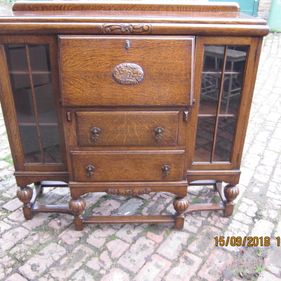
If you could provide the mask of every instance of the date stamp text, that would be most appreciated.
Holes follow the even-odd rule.
[[[281,236],[277,236],[273,238],[272,238],[268,236],[221,236],[215,236],[214,238],[215,246],[220,247],[229,247],[227,246],[236,247],[241,247],[239,246],[248,247],[268,247],[270,246],[273,239],[277,240],[276,241],[276,244],[279,248],[281,245]]]

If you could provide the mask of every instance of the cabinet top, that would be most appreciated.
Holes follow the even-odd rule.
[[[245,15],[240,13],[238,4],[234,3],[205,3],[193,4],[187,1],[153,1],[133,0],[109,1],[97,0],[99,1],[73,2],[64,1],[58,2],[16,2],[11,11],[3,12],[0,11],[0,34],[47,33],[55,33],[64,34],[75,33],[98,34],[102,33],[123,34],[175,34],[179,35],[194,34],[198,35],[263,36],[268,33],[268,27],[265,20]],[[106,28],[110,25],[113,28]]]
[[[95,0],[90,2],[89,1],[69,2],[71,1],[56,2],[52,2],[48,1],[44,2],[31,2],[33,1],[16,2],[13,6],[13,11],[77,11],[81,10],[104,11],[114,10],[133,11],[171,11],[216,12],[239,12],[239,5],[235,3],[206,3],[202,2],[198,4],[191,3],[191,1],[161,1],[157,0],[153,1],[141,0],[135,0],[131,1],[127,0],[115,1],[111,1]]]

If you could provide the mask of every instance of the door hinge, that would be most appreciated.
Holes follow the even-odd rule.
[[[68,122],[71,122],[72,120],[72,112],[71,111],[67,111],[66,114],[66,118]]]

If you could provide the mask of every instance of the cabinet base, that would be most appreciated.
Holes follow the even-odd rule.
[[[36,199],[42,195],[45,187],[68,187],[68,184],[63,182],[49,181],[45,181],[34,183],[35,187],[33,190],[30,186],[21,187],[17,194],[18,198],[23,202],[23,212],[26,219],[31,219],[34,214],[39,213],[62,213],[69,214],[74,216],[74,225],[76,230],[83,230],[85,224],[121,224],[146,223],[151,224],[172,223],[176,229],[182,229],[184,225],[184,218],[186,214],[199,211],[223,211],[225,216],[231,216],[234,208],[234,199],[239,195],[239,190],[237,186],[227,184],[224,188],[221,182],[215,181],[197,181],[188,185],[213,185],[216,192],[217,190],[222,202],[214,203],[188,204],[188,201],[184,198],[187,192],[182,191],[182,185],[178,194],[173,203],[176,213],[175,215],[140,216],[83,216],[84,211],[86,206],[85,202],[81,197],[76,195],[70,202],[69,205],[49,205],[39,204]],[[121,192],[120,195],[135,196],[134,192],[126,194]],[[100,190],[88,190],[88,192],[96,192]],[[87,193],[85,188],[83,193]],[[154,192],[148,189],[149,192]]]

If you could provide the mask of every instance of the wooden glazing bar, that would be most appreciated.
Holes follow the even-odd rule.
[[[197,115],[199,116],[197,117],[204,117],[202,118],[207,117],[216,117],[216,115],[212,114],[206,114],[202,113]],[[233,114],[227,114],[223,113],[225,114],[220,114],[219,117],[232,117],[232,118],[236,116]]]
[[[218,101],[217,110],[214,133],[212,149],[210,161],[212,163],[214,158],[216,143],[217,137],[218,125],[220,114],[221,102],[223,94],[224,80],[226,63],[227,55],[227,51],[228,47],[226,45],[225,47],[224,54],[224,58],[222,70],[222,74],[220,84],[220,89]]]
[[[17,71],[9,71],[10,74],[21,75],[25,74],[29,74],[29,71],[19,71],[15,70]],[[34,71],[31,73],[36,74],[47,74],[45,75],[50,74],[52,73],[49,71]]]
[[[37,108],[36,95],[33,82],[32,72],[30,58],[28,45],[25,45],[26,59],[27,57],[28,73],[30,82],[32,97],[32,105],[35,121],[36,125],[36,129],[38,138],[39,145],[41,157],[41,162],[44,163],[45,161],[44,162],[45,157],[43,147],[41,135],[39,125],[39,116]]]
[[[19,122],[19,125],[22,126],[34,126],[34,123],[28,122]],[[40,124],[39,122],[39,125],[48,126],[58,126],[58,123],[45,123],[41,122]]]
[[[202,74],[212,74],[213,75],[214,74],[221,75],[221,71],[203,71]],[[236,71],[225,71],[225,74],[231,74],[235,75],[236,74],[240,74],[240,72]]]

